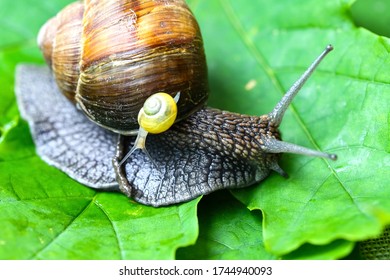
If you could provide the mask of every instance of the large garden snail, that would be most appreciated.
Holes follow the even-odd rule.
[[[22,115],[28,120],[40,156],[80,182],[94,188],[107,189],[119,189],[128,196],[142,203],[157,206],[183,202],[219,189],[230,188],[242,188],[263,180],[273,170],[285,176],[284,172],[277,163],[281,153],[294,153],[336,159],[336,155],[324,153],[281,141],[278,127],[289,104],[315,68],[332,47],[328,46],[284,96],[271,113],[260,116],[248,116],[205,107],[208,93],[207,70],[201,35],[197,22],[183,0],[129,0],[125,1],[103,0],[87,1],[71,4],[43,26],[37,38],[46,60],[53,72],[59,89],[67,98],[60,96],[48,70],[31,66],[19,67],[17,77],[17,96]],[[133,150],[135,137],[139,131],[138,116],[146,98],[160,92],[166,92],[170,103],[178,107],[172,122],[161,131],[155,131],[143,138],[142,151]],[[130,156],[121,162],[131,149]]]

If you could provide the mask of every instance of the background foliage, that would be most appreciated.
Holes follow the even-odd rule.
[[[209,105],[229,110],[250,114],[268,113],[287,89],[329,42],[336,48],[300,93],[286,115],[281,128],[285,140],[314,148],[337,153],[340,159],[336,162],[293,155],[284,155],[281,165],[291,176],[287,180],[274,174],[261,184],[242,190],[231,192],[223,191],[180,205],[155,209],[131,202],[121,194],[95,192],[75,182],[59,171],[42,162],[36,155],[28,127],[19,115],[14,94],[14,68],[19,63],[44,63],[34,40],[40,26],[70,1],[5,0],[0,2],[0,117],[0,258],[5,259],[225,259],[333,259],[349,256],[356,242],[378,235],[390,221],[390,195],[388,171],[390,166],[390,129],[389,40],[354,25],[351,15],[361,20],[356,4],[351,12],[352,0],[313,1],[217,0],[213,1],[193,0],[188,2],[198,19],[204,36],[211,88]]]

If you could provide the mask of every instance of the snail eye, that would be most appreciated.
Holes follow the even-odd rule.
[[[166,93],[160,92],[149,97],[145,102],[138,115],[138,122],[141,128],[142,128],[149,133],[156,134],[161,133],[167,130],[172,126],[176,119],[177,113],[176,97],[174,98],[170,95]]]

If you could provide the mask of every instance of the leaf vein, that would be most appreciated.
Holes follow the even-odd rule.
[[[57,234],[44,246],[32,254],[28,259],[36,259],[38,255],[49,248],[54,242],[60,238],[60,236],[64,234],[71,226],[87,209],[93,205],[93,200],[92,200],[84,206],[78,214],[74,216],[74,218],[70,220],[68,224],[64,227],[64,229]]]
[[[102,211],[109,221],[113,230],[115,234],[115,237],[121,256],[120,256],[123,261],[125,258],[124,254],[124,250],[123,246],[119,237],[119,232],[114,222],[111,218],[109,214],[107,212],[101,205],[101,204],[96,201],[96,195],[93,200],[94,204]]]

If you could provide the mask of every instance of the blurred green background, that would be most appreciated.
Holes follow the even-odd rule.
[[[390,37],[390,0],[357,0],[351,8],[351,14],[357,26],[360,26],[368,29],[375,33],[385,36]]]

